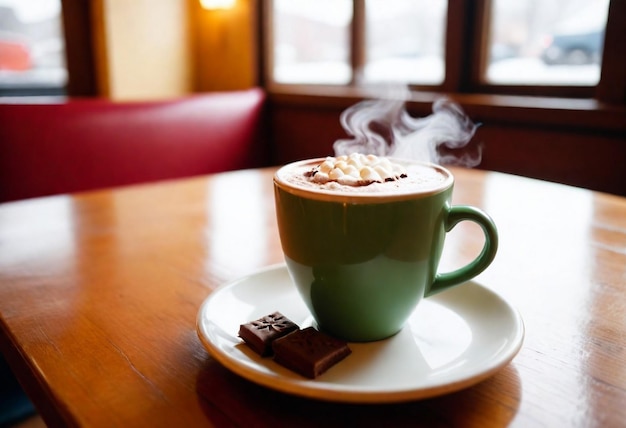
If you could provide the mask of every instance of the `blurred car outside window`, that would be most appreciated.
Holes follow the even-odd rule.
[[[41,95],[64,95],[67,82],[67,70],[65,62],[65,49],[61,13],[61,0],[0,0],[0,96]]]
[[[599,82],[605,26],[607,21],[609,0],[555,0],[545,1],[523,0],[494,0],[490,26],[489,49],[490,53],[485,76],[486,83],[499,84],[542,85],[575,85],[594,86]]]

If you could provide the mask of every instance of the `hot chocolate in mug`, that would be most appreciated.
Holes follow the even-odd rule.
[[[498,240],[497,227],[489,216],[477,208],[463,205],[451,206],[454,178],[448,170],[435,164],[358,154],[301,161],[283,166],[274,176],[275,202],[281,243],[290,276],[320,329],[348,341],[372,341],[382,339],[398,333],[421,299],[468,281],[488,267],[496,255]],[[483,229],[485,241],[481,253],[467,265],[448,273],[437,272],[446,234],[456,225],[465,220],[475,222]]]

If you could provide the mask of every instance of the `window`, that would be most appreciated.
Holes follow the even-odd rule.
[[[523,0],[448,1],[443,0],[274,0],[267,2],[265,13],[269,23],[269,36],[266,40],[265,51],[269,58],[265,76],[270,84],[328,84],[357,86],[381,82],[405,83],[414,87],[445,91],[568,96],[591,96],[601,76],[605,32],[610,0],[553,0],[549,1]]]
[[[443,81],[444,71],[443,64],[444,32],[446,0],[367,0],[364,11],[354,8],[358,3],[351,0],[273,0],[273,25],[274,81],[281,83],[346,84],[352,81],[370,82],[393,81],[405,82],[411,80],[426,84],[437,84]],[[363,41],[360,47],[350,41],[354,39]]]
[[[365,56],[362,81],[366,83],[371,82],[389,82],[429,84],[441,84],[444,79],[445,20],[447,7],[446,0],[368,0],[365,4]]]
[[[352,19],[352,0],[275,0],[273,13],[274,25],[273,29],[274,41],[274,66],[273,75],[275,80],[282,83],[315,83],[346,84],[352,80],[352,71],[350,65],[350,23]]]
[[[584,85],[595,85],[599,82],[601,57],[608,10],[608,0],[590,0],[530,1],[494,0],[489,29],[489,58],[485,78],[487,82],[495,84]]]
[[[60,0],[0,0],[0,95],[64,95],[67,82],[67,69],[65,63],[65,49],[62,25]]]

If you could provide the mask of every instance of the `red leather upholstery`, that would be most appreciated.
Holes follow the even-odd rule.
[[[261,117],[265,96],[262,90],[256,88],[252,90],[202,94],[175,100],[142,102],[116,102],[100,99],[77,99],[59,104],[0,104],[0,202],[26,198],[203,174],[236,169],[264,166],[268,157],[262,134]]]

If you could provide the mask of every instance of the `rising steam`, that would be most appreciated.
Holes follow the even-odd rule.
[[[340,119],[342,127],[353,138],[337,140],[334,144],[335,156],[348,155],[354,152],[426,161],[441,164],[453,164],[471,167],[478,165],[481,160],[482,148],[478,146],[469,151],[467,146],[474,134],[478,126],[469,119],[458,105],[446,98],[441,98],[433,103],[433,114],[423,118],[415,118],[409,115],[405,108],[404,100],[394,99],[366,100],[354,105],[343,112]]]

